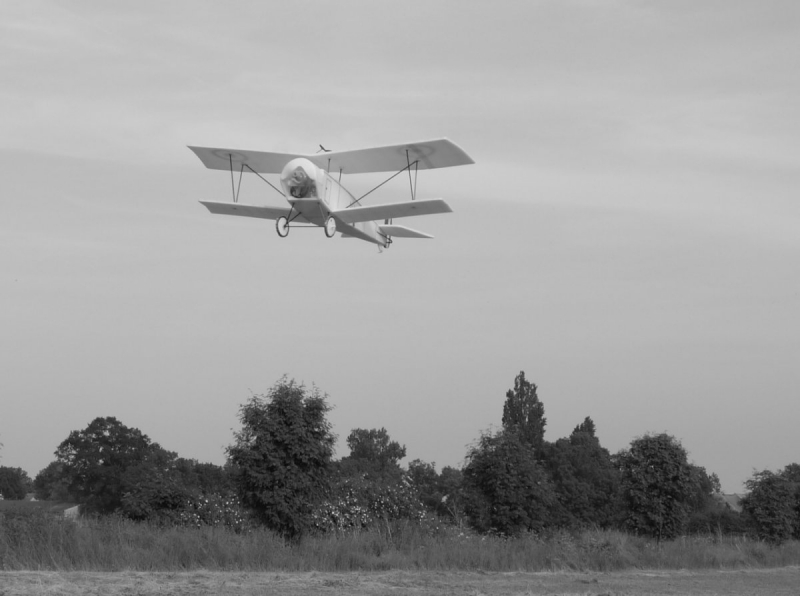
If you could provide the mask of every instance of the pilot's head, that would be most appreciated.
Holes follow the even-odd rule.
[[[285,165],[281,175],[281,182],[287,197],[302,198],[311,197],[316,195],[316,191],[315,178],[318,173],[318,168],[312,163],[304,158],[295,158]]]
[[[297,167],[294,171],[289,181],[290,184],[295,185],[301,185],[305,184],[307,180],[307,176],[301,167]]]

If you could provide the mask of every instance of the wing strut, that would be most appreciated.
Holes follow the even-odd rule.
[[[359,202],[367,196],[379,188],[384,185],[404,171],[408,170],[410,175],[410,170],[411,166],[416,166],[419,162],[419,160],[415,160],[414,162],[410,162],[407,166],[398,171],[394,174],[367,192],[357,199],[353,201],[347,206],[348,208]]]
[[[271,183],[248,165],[244,164],[245,168],[246,167],[253,173],[266,183],[277,192],[282,196],[284,196],[284,193],[274,185]]]
[[[242,163],[240,168],[238,184],[235,184],[234,179],[234,172],[231,153],[229,153],[229,160],[231,177],[232,195],[233,203],[238,203],[238,199],[240,192],[243,175],[243,171],[245,167],[261,179],[282,196],[284,196],[283,192],[253,169],[247,163]]]
[[[238,198],[241,182],[243,170],[243,164],[240,170],[239,183],[239,187],[235,189],[234,186],[234,177],[232,161],[232,154],[229,153],[229,158],[231,178],[233,200],[234,204],[238,202]]]
[[[416,194],[417,179],[418,165],[418,160],[414,162],[414,178],[412,183],[411,172],[411,165],[409,153],[408,149],[406,149],[407,163],[407,167],[409,176],[409,180],[411,196],[411,200],[415,200]]]

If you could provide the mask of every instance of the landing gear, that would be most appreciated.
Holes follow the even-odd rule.
[[[279,236],[283,238],[287,236],[289,232],[289,224],[288,219],[284,216],[282,216],[276,220],[276,230]]]
[[[329,216],[325,222],[324,226],[326,237],[331,238],[335,235],[337,226],[334,218]]]

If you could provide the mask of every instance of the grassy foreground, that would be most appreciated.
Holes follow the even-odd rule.
[[[526,536],[514,539],[480,536],[449,527],[431,534],[413,525],[400,525],[389,531],[372,531],[336,536],[310,536],[297,543],[288,543],[267,529],[238,534],[223,528],[161,528],[113,518],[70,521],[43,514],[0,518],[0,570],[107,571],[176,571],[197,569],[241,571],[383,571],[393,569],[516,571],[609,571],[631,569],[719,569],[773,567],[800,565],[800,543],[796,541],[777,546],[750,539],[727,537],[688,537],[657,546],[654,541],[613,531],[560,532],[547,537]]]

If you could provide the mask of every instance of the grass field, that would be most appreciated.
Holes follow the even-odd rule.
[[[271,573],[195,571],[189,572],[0,572],[0,594],[11,596],[47,594],[71,595],[100,594],[111,596],[136,595],[275,595],[296,596],[309,594],[352,595],[392,594],[400,596],[424,594],[434,596],[454,594],[519,595],[635,595],[639,596],[690,595],[716,596],[797,595],[800,591],[800,567],[790,567],[769,570],[637,571],[594,573],[560,572],[529,572],[407,571],[331,573],[332,572]]]
[[[451,527],[424,529],[412,524],[401,524],[385,529],[338,535],[309,536],[293,544],[264,529],[239,534],[223,528],[162,528],[115,518],[88,519],[74,522],[43,513],[14,516],[4,513],[0,518],[0,571],[149,571],[180,572],[190,570],[226,571],[331,572],[407,570],[509,572],[573,571],[588,572],[607,572],[632,569],[716,570],[770,568],[800,565],[800,543],[794,541],[775,546],[761,541],[739,537],[711,536],[686,537],[659,545],[652,540],[615,531],[558,532],[547,536],[530,535],[513,539],[478,535]]]

